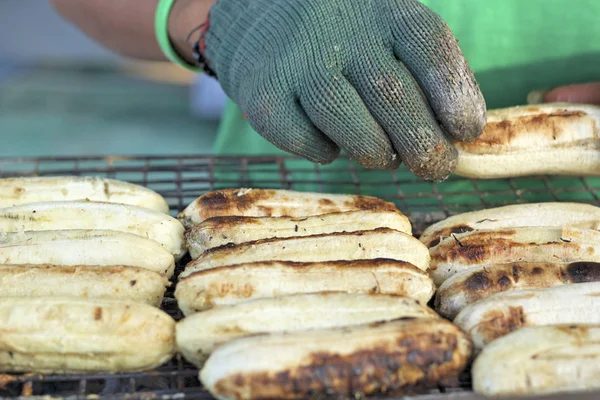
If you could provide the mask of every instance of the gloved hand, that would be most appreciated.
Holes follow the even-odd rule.
[[[416,174],[428,180],[443,180],[450,174],[456,163],[457,154],[447,135],[462,141],[472,141],[481,134],[485,121],[485,103],[478,86],[449,28],[441,18],[416,0],[218,0],[211,10],[203,41],[203,54],[228,96],[238,103],[253,128],[267,139],[282,149],[317,163],[330,163],[337,157],[341,148],[357,161],[369,168],[388,169],[397,167],[401,160]]]

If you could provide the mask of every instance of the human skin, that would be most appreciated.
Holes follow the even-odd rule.
[[[155,61],[166,61],[166,58],[160,49],[155,38],[154,17],[158,0],[112,0],[92,1],[70,0],[49,0],[55,9],[65,18],[94,40],[112,51],[125,57]],[[192,48],[192,43],[188,43],[187,38],[198,26],[207,20],[209,11],[216,0],[177,0],[174,4],[169,17],[168,31],[172,42],[177,52],[189,63],[193,63]]]
[[[600,105],[600,82],[565,86],[557,88],[545,93],[543,97],[543,102],[562,102],[579,103]]]

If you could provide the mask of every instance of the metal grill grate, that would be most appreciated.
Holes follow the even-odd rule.
[[[0,159],[0,177],[67,175],[100,176],[128,181],[148,187],[162,194],[168,200],[173,216],[200,195],[211,190],[235,187],[283,188],[292,190],[359,194],[377,196],[393,202],[412,220],[415,234],[420,234],[425,227],[450,215],[471,210],[517,203],[540,201],[574,201],[599,204],[600,178],[554,178],[542,177],[514,179],[478,181],[453,177],[445,182],[436,184],[422,181],[403,168],[396,171],[376,171],[363,169],[350,160],[342,158],[327,166],[317,166],[294,157],[282,156],[238,157],[186,156],[174,157],[80,157]],[[98,395],[107,398],[162,398],[211,399],[197,380],[197,369],[177,357],[170,362],[153,372],[115,375],[100,374],[61,376],[17,375],[0,375],[0,396],[30,396],[45,395],[75,398],[87,398]],[[172,287],[166,294],[162,308],[178,320],[182,317],[176,305]],[[442,392],[457,392],[469,387],[468,376]],[[179,271],[188,260],[180,262]]]

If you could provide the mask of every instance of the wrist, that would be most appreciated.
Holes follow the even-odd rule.
[[[217,0],[176,0],[171,10],[168,21],[168,32],[174,49],[184,60],[192,65],[194,64],[193,45],[195,40],[197,40],[197,35],[189,35],[195,31],[198,31],[198,27],[208,21],[208,16],[210,9]]]

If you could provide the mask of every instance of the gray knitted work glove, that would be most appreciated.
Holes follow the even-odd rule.
[[[401,160],[417,175],[429,180],[444,180],[455,167],[457,154],[449,139],[472,141],[481,134],[485,121],[485,102],[474,77],[465,60],[451,31],[441,18],[416,0],[218,0],[211,10],[203,41],[203,54],[228,96],[238,103],[254,129],[281,149],[321,164],[332,162],[338,156],[340,148],[366,167],[380,169],[395,169]]]

